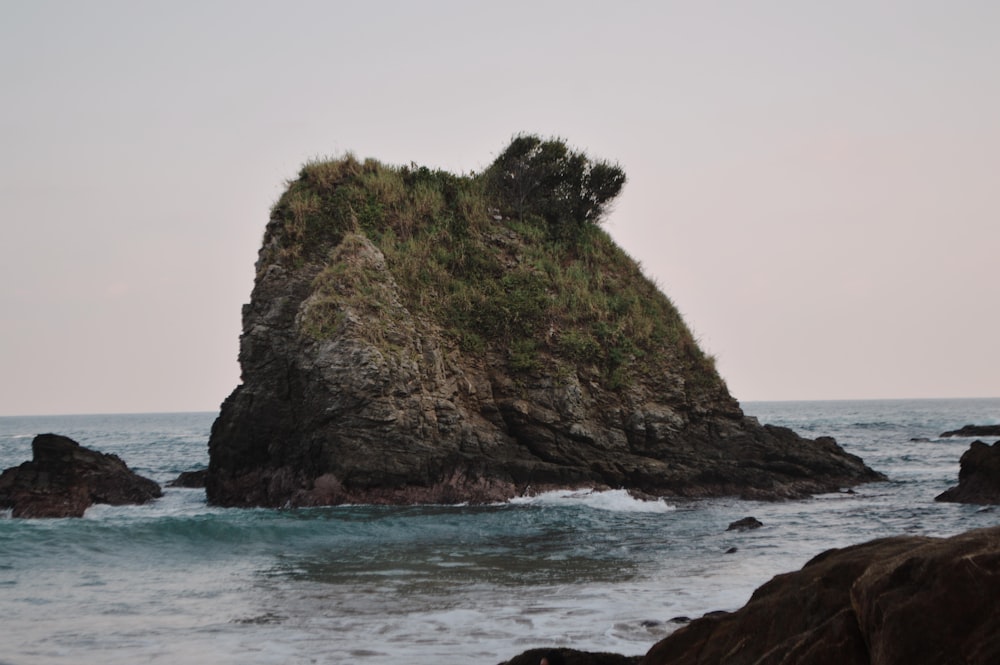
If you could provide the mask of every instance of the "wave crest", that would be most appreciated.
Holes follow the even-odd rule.
[[[641,513],[664,513],[676,510],[675,506],[666,503],[663,499],[649,500],[637,499],[621,488],[616,490],[557,490],[545,492],[540,494],[512,499],[509,503],[517,505],[577,505],[599,510],[614,512]]]

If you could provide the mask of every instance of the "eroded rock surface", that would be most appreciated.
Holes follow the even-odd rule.
[[[70,438],[55,434],[39,434],[32,442],[33,459],[6,470],[0,476],[0,507],[12,509],[12,517],[81,517],[89,506],[96,503],[116,505],[145,503],[163,495],[156,481],[134,474],[118,456],[98,452],[81,446]]]
[[[669,367],[651,368],[626,389],[610,390],[590,366],[559,366],[558,373],[509,374],[501,357],[472,357],[459,351],[434,325],[409,312],[392,296],[395,287],[379,250],[365,239],[355,239],[339,260],[365,262],[383,281],[385,297],[375,321],[343,302],[340,328],[321,342],[301,333],[299,322],[314,303],[310,277],[272,265],[259,278],[250,304],[245,309],[241,354],[244,382],[226,401],[212,430],[207,488],[210,501],[224,505],[313,505],[349,502],[414,503],[491,502],[546,488],[580,487],[627,488],[641,493],[691,497],[729,494],[755,498],[799,497],[882,478],[827,437],[809,441],[784,428],[764,426],[745,416],[720,381],[712,391],[689,389]],[[370,338],[376,326],[381,338]]]
[[[211,432],[207,495],[213,504],[281,506],[345,503],[491,502],[552,488],[626,488],[637,494],[690,497],[725,495],[775,499],[819,493],[883,478],[828,438],[807,441],[788,429],[761,425],[745,415],[668,300],[608,238],[591,233],[591,253],[607,257],[601,265],[565,244],[543,242],[505,221],[467,217],[458,179],[417,171],[403,173],[349,161],[306,168],[276,207],[261,249],[251,301],[244,308],[240,355],[243,381],[224,403]],[[399,198],[410,180],[422,195],[437,181],[447,214],[418,226]],[[595,323],[590,308],[608,302],[643,312],[643,330],[613,329],[622,317],[607,309]],[[416,257],[403,254],[401,237],[424,253]],[[369,217],[367,231],[358,227],[362,203]],[[559,285],[536,265],[564,274]],[[577,297],[581,311],[567,309]]]

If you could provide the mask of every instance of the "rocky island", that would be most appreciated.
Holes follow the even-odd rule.
[[[823,492],[883,478],[828,438],[809,440],[746,417],[671,302],[598,225],[626,179],[618,165],[592,159],[558,141],[521,134],[482,173],[461,176],[417,166],[393,167],[351,156],[306,164],[273,207],[259,255],[250,303],[244,306],[240,354],[242,382],[225,401],[211,431],[206,491],[212,504],[231,506],[322,505],[344,503],[489,502],[553,488],[625,487],[637,495],[691,497],[725,495],[777,499]]]

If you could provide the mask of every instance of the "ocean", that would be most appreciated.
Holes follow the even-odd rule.
[[[769,504],[735,499],[638,501],[621,492],[560,492],[488,506],[340,507],[287,510],[215,508],[206,504],[202,490],[165,488],[164,498],[146,506],[92,506],[83,519],[19,520],[0,514],[0,665],[180,663],[186,664],[495,664],[530,648],[553,645],[639,655],[677,626],[670,619],[741,607],[754,589],[776,574],[796,569],[821,551],[892,534],[947,535],[1000,523],[1000,509],[933,502],[936,495],[957,482],[959,459],[972,439],[940,439],[937,434],[969,424],[1000,424],[1000,399],[743,403],[744,412],[810,437],[830,435],[890,480],[805,500]],[[31,439],[43,431],[68,435],[87,447],[119,455],[134,471],[165,484],[181,472],[207,466],[207,438],[215,413],[0,418],[0,469],[29,460]],[[751,515],[765,525],[753,531],[726,531],[729,523]]]

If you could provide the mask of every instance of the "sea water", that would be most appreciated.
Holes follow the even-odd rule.
[[[934,502],[934,497],[957,481],[958,461],[972,439],[940,439],[939,433],[966,425],[1000,423],[1000,399],[971,400],[745,403],[744,410],[766,422],[788,426],[808,437],[830,435],[890,480],[806,500],[770,503],[732,499],[639,501],[622,492],[557,492],[491,506],[339,507],[292,510],[222,509],[207,505],[202,490],[166,488],[163,498],[145,506],[93,506],[82,519],[24,520],[0,517],[0,665],[180,663],[186,664],[409,663],[497,663],[532,647],[557,645],[638,655],[676,627],[672,618],[741,607],[754,589],[776,574],[798,568],[821,551],[892,534],[946,535],[1000,523],[1000,510]],[[164,484],[180,473],[207,465],[207,440],[214,413],[0,418],[0,469],[30,459],[31,438],[42,432],[62,433],[89,447],[120,456],[135,470]],[[727,531],[727,524],[750,515],[765,525],[750,532]]]

